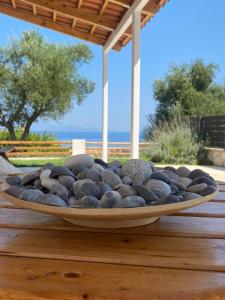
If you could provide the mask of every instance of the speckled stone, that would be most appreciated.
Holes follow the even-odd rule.
[[[78,208],[99,208],[100,206],[100,202],[96,197],[90,196],[85,196],[85,197],[78,199],[74,205],[73,205],[69,207]]]
[[[111,171],[107,170],[105,170],[101,175],[102,181],[108,185],[113,188],[115,186],[119,184],[122,184],[122,181],[120,177],[116,174]]]
[[[101,199],[101,200],[100,204],[101,208],[112,208],[118,204],[118,203],[121,199],[121,194],[116,191],[109,191],[105,193]]]
[[[117,192],[120,193],[121,197],[124,198],[128,196],[136,196],[137,194],[136,190],[132,186],[123,184],[124,185],[121,185],[119,189],[118,188]]]
[[[171,189],[169,185],[166,183],[160,180],[152,179],[150,179],[146,181],[144,185],[148,187],[156,196],[160,198],[164,196],[169,195],[171,193]]]
[[[207,188],[207,184],[205,183],[200,183],[202,184],[193,185],[187,188],[187,190],[188,192],[199,193],[203,191]]]
[[[133,159],[129,160],[123,165],[122,170],[123,176],[129,176],[132,180],[132,184],[133,186],[141,184],[143,184],[146,179],[150,177],[152,173],[152,169],[149,163],[147,163],[139,159]]]
[[[152,202],[156,202],[160,199],[146,186],[142,185],[139,185],[135,186],[135,188],[136,192],[137,190],[138,195],[142,197],[145,201],[147,205],[151,204]]]
[[[142,197],[138,196],[130,196],[128,197],[122,198],[117,204],[115,207],[116,208],[130,208],[141,207],[145,206],[145,201]]]
[[[169,178],[167,174],[165,172],[161,171],[155,171],[157,172],[153,172],[150,177],[151,179],[155,179],[163,181],[167,183],[169,183]]]
[[[190,170],[186,167],[182,166],[178,168],[175,172],[178,176],[183,177],[188,177],[190,175],[191,171],[192,170]]]
[[[83,171],[83,170],[87,168],[91,168],[94,166],[94,162],[93,158],[88,155],[84,154],[80,154],[78,155],[72,156],[67,159],[64,164],[64,166],[70,169],[76,175]]]

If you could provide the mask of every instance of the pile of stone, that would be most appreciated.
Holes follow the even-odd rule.
[[[176,203],[193,199],[208,195],[214,193],[217,188],[213,178],[206,173],[199,169],[192,171],[185,167],[174,168],[169,166],[162,169],[156,169],[152,161],[143,161],[139,159],[131,159],[122,165],[118,160],[108,164],[100,159],[94,159],[87,155],[83,154],[81,155],[72,156],[66,160],[64,166],[58,166],[48,163],[39,170],[33,173],[10,176],[6,178],[7,189],[6,192],[11,195],[20,199],[37,203],[62,207],[85,208],[128,208],[159,205]]]

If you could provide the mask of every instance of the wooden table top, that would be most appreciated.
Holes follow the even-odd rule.
[[[225,299],[225,184],[220,184],[220,194],[214,200],[196,207],[168,216],[161,217],[159,221],[147,226],[128,229],[95,229],[80,227],[66,222],[59,218],[16,207],[4,199],[0,199],[0,299],[40,300],[47,299],[119,299],[123,300],[156,299],[174,299],[178,300],[195,299]]]

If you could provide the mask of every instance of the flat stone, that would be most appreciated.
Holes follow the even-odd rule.
[[[179,181],[185,188],[186,189],[192,182],[193,181],[189,178],[185,177],[180,177],[180,181]]]
[[[40,174],[40,180],[47,179],[45,178],[50,178],[51,170],[52,169],[47,169],[43,170]]]
[[[191,171],[192,170],[190,170],[186,167],[182,166],[178,168],[175,172],[178,176],[183,177],[188,177],[190,175]]]
[[[116,204],[115,208],[127,208],[144,207],[145,205],[145,201],[142,197],[138,196],[131,196],[123,198]]]
[[[24,187],[13,186],[9,186],[8,188],[9,189],[5,191],[5,192],[14,197],[18,198],[22,192],[26,190]]]
[[[68,191],[66,187],[58,182],[57,180],[50,178],[49,179],[45,179],[41,180],[41,184],[42,186],[50,191],[50,193],[55,194],[61,198],[66,201],[68,200]]]
[[[205,183],[200,183],[202,184],[193,185],[188,187],[187,190],[188,192],[199,193],[203,191],[207,188],[207,184]]]
[[[174,195],[169,195],[162,197],[157,204],[161,205],[164,204],[168,204],[179,203],[181,201],[179,197]]]
[[[24,185],[30,184],[29,185],[35,181],[35,180],[39,178],[39,173],[35,172],[37,173],[31,173],[27,174],[21,179],[21,183],[19,184]]]
[[[200,169],[196,169],[192,171],[191,172],[188,177],[193,180],[199,177],[206,176],[208,176],[208,174],[202,170]]]
[[[78,180],[87,179],[89,179],[95,182],[97,182],[101,180],[101,178],[100,174],[97,169],[93,167],[94,168],[86,169],[84,170],[77,175]],[[102,173],[104,171],[103,169]]]
[[[164,196],[169,195],[171,193],[171,189],[169,185],[166,183],[160,180],[152,179],[150,179],[146,181],[144,185],[150,189],[156,196],[160,198]]]
[[[10,177],[6,177],[6,182],[10,185],[20,185],[21,181],[21,178],[18,176],[8,176]]]
[[[193,199],[200,198],[201,196],[199,194],[190,192],[184,192],[186,193],[182,194],[182,198],[183,200],[182,201],[192,200]]]
[[[167,174],[165,172],[161,171],[156,171],[152,173],[150,177],[151,179],[155,179],[163,181],[167,183],[169,183],[169,178]]]
[[[56,178],[61,175],[65,175],[73,177],[75,177],[73,173],[74,172],[71,172],[69,168],[61,166],[54,166],[51,170],[50,178],[51,177],[52,178]]]
[[[109,163],[104,162],[102,159],[96,158],[94,160],[95,163],[100,165],[104,168],[107,168],[108,164]]]
[[[122,184],[122,181],[120,177],[116,174],[111,171],[107,170],[103,171],[101,175],[102,181],[108,185],[113,188],[115,186],[119,184]]]
[[[45,194],[43,195],[39,198],[37,202],[41,204],[52,205],[52,206],[67,207],[67,205],[65,201],[61,198],[58,196],[54,194]]]
[[[217,191],[217,188],[215,186],[209,185],[203,190],[203,191],[199,193],[202,197],[205,196],[209,195]]]
[[[170,180],[170,184],[177,186],[177,188],[181,191],[185,191],[186,189],[186,185],[182,184],[182,182],[180,181],[176,181],[172,179]]]
[[[137,194],[136,190],[132,186],[123,184],[123,186],[122,184],[118,190],[117,188],[117,192],[120,193],[121,197],[124,198],[128,196],[136,196]]]
[[[103,196],[101,199],[101,203],[100,204],[101,208],[112,208],[118,204],[118,203],[121,199],[121,194],[116,191],[107,191]]]
[[[177,182],[181,181],[180,180],[180,176],[179,176],[174,172],[170,170],[164,170],[166,169],[162,170],[165,175],[166,173],[167,177],[168,175],[169,181],[173,180]]]
[[[64,166],[70,169],[76,175],[83,171],[84,169],[91,168],[94,166],[94,162],[93,158],[88,155],[84,154],[80,154],[78,155],[72,156],[67,159],[64,164]]]
[[[201,176],[203,177],[199,177],[193,180],[192,182],[188,187],[199,184],[204,183],[208,185],[211,185],[216,186],[215,182],[211,180],[208,176]]]
[[[132,180],[132,185],[134,186],[143,184],[146,179],[150,177],[152,173],[152,169],[149,163],[147,163],[139,159],[130,159],[132,160],[128,160],[122,167],[122,172],[123,176],[127,176],[131,178]]]
[[[145,201],[147,205],[148,205],[153,202],[157,201],[160,199],[146,186],[142,185],[139,185],[135,186],[135,188],[136,192],[137,190],[138,195],[142,197]]]
[[[44,195],[40,190],[36,189],[25,189],[19,196],[20,199],[32,202],[39,202],[37,201],[41,198],[40,197]]]
[[[69,207],[78,208],[99,208],[100,206],[100,202],[96,197],[90,196],[85,196],[85,197],[78,199],[76,203],[73,205]]]

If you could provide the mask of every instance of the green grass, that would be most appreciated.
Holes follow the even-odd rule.
[[[52,164],[57,165],[59,166],[64,164],[64,162],[67,157],[62,157],[64,158],[50,159],[25,159],[27,160],[20,158],[22,159],[13,159],[9,161],[15,166],[18,167],[40,167],[47,163],[47,162],[51,162]],[[120,162],[124,163],[130,158],[126,157],[111,157],[110,159],[109,157],[109,162],[111,162],[115,160],[119,160]],[[141,155],[141,157],[143,160],[147,160],[147,157],[143,155]]]

